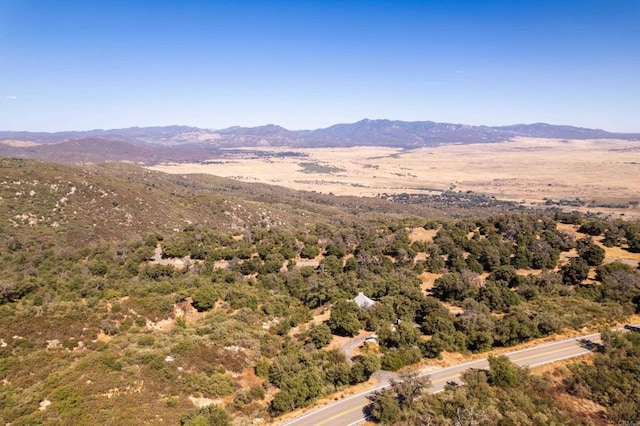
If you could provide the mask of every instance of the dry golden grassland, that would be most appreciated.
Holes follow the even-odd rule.
[[[258,157],[248,154],[222,158],[214,164],[169,164],[157,165],[152,169],[178,174],[201,173],[212,174],[250,182],[259,182],[279,185],[291,188],[340,195],[373,196],[380,193],[425,193],[453,188],[464,191],[470,190],[495,196],[499,199],[524,202],[528,205],[544,203],[545,198],[572,200],[579,198],[587,202],[595,200],[601,203],[624,203],[640,199],[640,142],[611,140],[570,140],[518,138],[509,142],[442,146],[409,150],[379,147],[332,148],[303,149],[275,148],[262,149],[275,153],[284,151],[305,153],[307,157]],[[335,169],[327,173],[305,169],[300,163],[311,163]],[[625,210],[626,215],[640,215],[640,210],[636,207]]]

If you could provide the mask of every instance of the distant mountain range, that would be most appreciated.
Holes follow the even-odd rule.
[[[640,140],[640,133],[613,133],[602,130],[541,123],[493,127],[431,122],[431,121],[412,122],[366,119],[352,124],[338,124],[324,129],[292,131],[273,124],[253,128],[233,127],[221,130],[213,130],[184,126],[148,127],[136,127],[123,129],[79,131],[48,133],[0,131],[0,156],[45,159],[58,162],[80,162],[129,161],[150,164],[167,161],[201,161],[219,153],[221,149],[244,147],[287,147],[296,148],[374,146],[383,146],[407,149],[455,143],[467,144],[508,141],[516,137],[527,137],[569,139],[609,139]]]

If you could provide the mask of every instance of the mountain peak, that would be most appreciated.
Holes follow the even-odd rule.
[[[0,132],[0,155],[43,159],[58,158],[62,161],[115,161],[120,160],[152,162],[173,161],[200,161],[208,159],[213,153],[222,148],[275,147],[307,148],[320,147],[382,146],[407,149],[447,144],[501,142],[518,137],[565,139],[619,139],[640,141],[640,134],[611,133],[600,129],[592,129],[544,123],[520,124],[493,127],[423,121],[408,122],[394,120],[365,118],[355,123],[337,124],[323,129],[294,131],[275,124],[252,127],[232,127],[217,131],[185,126],[137,127],[122,129],[50,133]],[[58,143],[76,139],[75,143],[63,145]],[[61,145],[54,148],[52,144]]]

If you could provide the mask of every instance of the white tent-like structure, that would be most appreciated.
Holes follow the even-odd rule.
[[[359,294],[352,300],[362,309],[367,309],[374,305],[376,302],[363,294],[363,292],[359,292]]]

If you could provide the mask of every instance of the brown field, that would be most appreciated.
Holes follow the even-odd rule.
[[[433,242],[433,238],[437,234],[437,230],[431,229],[428,230],[423,228],[414,228],[409,230],[409,237],[412,243],[418,241],[425,242]]]
[[[382,193],[426,193],[451,189],[483,193],[504,200],[523,202],[527,205],[541,205],[549,198],[557,201],[561,199],[614,204],[622,204],[640,200],[640,142],[611,140],[570,140],[518,138],[510,142],[443,146],[410,150],[376,147],[298,149],[284,148],[260,148],[264,152],[272,152],[274,156],[256,156],[249,151],[244,155],[229,155],[217,160],[215,164],[170,164],[156,165],[153,169],[176,174],[203,173],[212,174],[250,182],[259,182],[284,186],[290,188],[342,195],[373,196]],[[640,217],[640,209],[637,205],[623,209],[596,208],[601,212],[618,214],[623,213],[628,217]],[[285,151],[305,153],[306,157],[276,157],[277,153]],[[312,163],[326,167],[316,170],[302,167],[300,163]]]
[[[14,147],[31,147],[38,146],[41,144],[34,142],[29,141],[11,140],[2,140],[4,141],[0,141],[0,144],[7,146]]]

